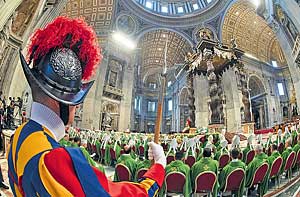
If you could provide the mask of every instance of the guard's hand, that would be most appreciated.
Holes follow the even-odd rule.
[[[166,163],[166,157],[163,150],[162,146],[159,145],[153,142],[149,142],[148,144],[149,148],[148,152],[148,156],[150,160],[154,160],[154,164],[155,163],[161,164],[165,169]]]

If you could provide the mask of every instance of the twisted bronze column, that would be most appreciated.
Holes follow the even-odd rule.
[[[191,122],[190,125],[190,127],[195,127],[195,107],[194,102],[195,104],[194,86],[193,82],[194,80],[194,75],[191,70],[188,74],[187,78],[188,94],[188,100],[189,114],[189,118]]]

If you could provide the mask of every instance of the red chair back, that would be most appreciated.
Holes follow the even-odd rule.
[[[196,161],[196,158],[194,156],[190,155],[189,155],[185,161],[185,165],[186,164],[191,168]]]
[[[211,172],[207,171],[209,172],[204,172],[199,174],[196,178],[195,183],[195,193],[212,192],[217,180],[216,176],[214,172]]]
[[[243,153],[241,151],[238,157],[239,160],[242,160],[243,157]]]
[[[203,145],[205,143],[206,137],[207,136],[204,136],[200,138],[200,141]]]
[[[92,146],[90,142],[87,142],[87,149],[88,151],[92,151]]]
[[[142,168],[138,170],[137,175],[138,180],[143,177],[143,175],[149,170],[146,168]]]
[[[95,144],[92,144],[92,153],[97,153],[97,149]]]
[[[171,172],[166,175],[165,182],[167,194],[168,192],[175,193],[183,193],[183,189],[186,181],[186,178],[184,174],[179,172]]]
[[[283,161],[282,157],[279,157],[275,159],[272,164],[270,172],[270,178],[272,178],[278,176],[279,173],[282,165]]]
[[[254,174],[253,181],[251,186],[258,184],[262,182],[267,172],[269,167],[267,163],[263,163],[256,171]]]
[[[223,168],[224,167],[228,164],[230,160],[230,156],[228,154],[224,154],[220,156],[219,161],[219,168]]]
[[[133,152],[136,152],[136,148],[137,147],[133,146],[132,147]]]
[[[116,160],[116,154],[113,148],[110,148],[110,154],[111,160]]]
[[[278,151],[281,155],[284,149],[284,144],[281,142],[278,147]]]
[[[128,167],[123,164],[117,164],[116,167],[116,172],[118,176],[120,182],[121,181],[130,181],[131,177],[130,179],[131,175],[130,170],[129,171]]]
[[[165,143],[160,144],[162,145],[164,151],[167,151],[168,147],[169,146]]]
[[[291,168],[296,156],[295,152],[293,150],[288,157],[287,160],[285,164],[284,171],[289,170]]]
[[[243,169],[239,168],[238,168],[234,170],[226,177],[226,180],[223,192],[231,191],[235,191],[239,190],[240,187],[242,182],[245,177],[245,171]]]
[[[139,146],[139,150],[138,148],[139,152],[139,155],[144,155],[144,147],[143,146]]]
[[[168,156],[167,156],[166,160],[167,158],[167,164],[169,164],[173,161],[175,161],[175,156],[170,155]]]
[[[294,165],[299,165],[300,163],[300,151],[298,151],[297,154],[296,159],[295,157]]]
[[[267,155],[270,156],[272,154],[271,147],[270,145],[267,151]]]
[[[105,156],[105,149],[101,149],[101,157],[104,158]]]
[[[248,164],[254,159],[255,155],[255,151],[254,150],[250,150],[247,155],[246,158],[246,166]]]

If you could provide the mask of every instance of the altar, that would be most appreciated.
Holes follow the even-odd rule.
[[[247,123],[242,123],[241,125],[243,133],[246,134],[253,133],[255,129],[254,128],[255,123],[254,122],[251,122]]]

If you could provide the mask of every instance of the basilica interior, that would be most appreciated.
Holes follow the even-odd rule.
[[[282,123],[299,120],[300,84],[300,0],[128,0],[0,0],[0,77],[1,99],[16,98],[20,97],[22,104],[15,112],[14,125],[18,126],[22,120],[22,116],[30,117],[32,99],[31,90],[22,69],[19,56],[19,51],[26,54],[31,34],[38,28],[42,28],[59,16],[67,16],[73,18],[81,17],[94,28],[102,53],[102,60],[94,79],[94,85],[82,104],[77,106],[73,127],[98,131],[108,130],[118,132],[155,133],[160,108],[162,106],[160,134],[181,133],[188,126],[193,131],[209,130],[220,131],[225,128],[228,133],[251,133],[275,128]]]
[[[95,29],[103,54],[103,60],[95,78],[95,85],[85,101],[77,110],[75,123],[77,127],[102,130],[105,126],[104,119],[109,116],[111,128],[116,131],[123,131],[127,129],[149,133],[153,132],[157,113],[158,100],[162,85],[161,74],[166,69],[162,131],[164,133],[183,131],[187,119],[192,118],[193,127],[200,128],[213,124],[221,124],[229,131],[235,131],[242,128],[245,123],[254,123],[251,129],[269,128],[298,115],[297,102],[300,98],[299,85],[299,23],[296,11],[299,7],[296,0],[286,4],[280,1],[261,1],[259,6],[250,1],[224,1],[210,0],[181,2],[177,1],[116,1],[112,0],[102,1],[15,1],[11,3],[2,0],[1,7],[6,10],[1,15],[1,49],[0,53],[1,75],[1,90],[6,97],[28,97],[28,106],[30,106],[30,89],[22,72],[17,53],[20,49],[25,52],[30,35],[34,30],[45,25],[59,15],[74,17],[82,17]],[[216,78],[217,93],[212,95],[210,91],[212,86],[208,78],[206,60],[196,60],[199,56],[199,51],[205,48],[204,40],[214,42],[214,46],[222,46],[221,51],[223,56],[234,47],[239,53],[234,55],[238,62],[228,62],[213,60]],[[217,113],[221,113],[220,117],[211,117],[212,112]],[[190,69],[193,61],[196,68]],[[201,69],[197,64],[202,61]]]

